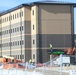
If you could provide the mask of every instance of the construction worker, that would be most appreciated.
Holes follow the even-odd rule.
[[[29,61],[30,65],[32,62],[31,58]]]
[[[52,44],[50,44],[50,49],[52,53]]]

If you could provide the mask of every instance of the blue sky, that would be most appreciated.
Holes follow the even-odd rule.
[[[37,1],[45,1],[43,0],[1,0],[0,3],[0,11],[4,11],[10,9],[23,3],[27,3]],[[76,35],[76,7],[74,10],[74,31]],[[76,0],[53,0],[56,1],[60,1],[67,2],[71,2],[76,3]],[[49,0],[45,0],[47,1]],[[50,1],[51,1],[52,0],[50,0]]]

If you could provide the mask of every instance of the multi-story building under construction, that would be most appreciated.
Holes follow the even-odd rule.
[[[57,49],[62,50],[69,47],[69,48],[74,47],[74,8],[76,7],[76,3],[56,2],[58,1],[43,1],[39,2],[36,2],[24,4],[22,4],[18,6],[5,11],[1,13],[0,14],[0,56],[5,55],[7,55],[15,57],[15,58],[23,60],[24,62],[30,60],[28,59],[32,59],[32,61],[39,62],[45,62],[49,60],[49,53],[48,55],[47,51],[49,48],[49,44],[51,44],[53,45],[53,49]]]

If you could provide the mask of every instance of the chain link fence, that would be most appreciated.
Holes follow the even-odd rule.
[[[76,56],[74,55],[67,55],[69,56],[65,55],[61,55],[59,56],[58,56],[47,62],[42,64],[38,63],[40,64],[36,64],[30,63],[32,64],[26,63],[17,63],[13,66],[11,66],[12,62],[11,64],[9,63],[8,62],[8,67],[9,68],[5,69],[2,67],[6,64],[0,63],[0,75],[32,75],[30,74],[35,75],[76,75]],[[18,65],[21,66],[19,69]],[[22,67],[23,66],[25,67]]]

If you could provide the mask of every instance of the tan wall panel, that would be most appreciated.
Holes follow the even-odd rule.
[[[41,31],[42,34],[71,34],[71,19],[70,6],[58,5],[41,5],[39,9],[39,13],[40,11],[39,15],[39,19],[40,19],[39,23],[41,27],[40,31]]]
[[[40,33],[45,34],[71,34],[71,29],[70,22],[68,21],[49,21],[45,20],[47,21],[42,21],[41,25],[43,26],[41,28],[42,32]]]
[[[71,17],[70,10],[70,6],[60,5],[42,5],[40,6],[41,10],[40,8],[41,13],[40,11],[41,17],[41,19],[69,19],[70,21]]]
[[[24,9],[24,20],[29,21],[31,21],[31,10],[30,12],[31,8],[28,6],[27,5]]]

